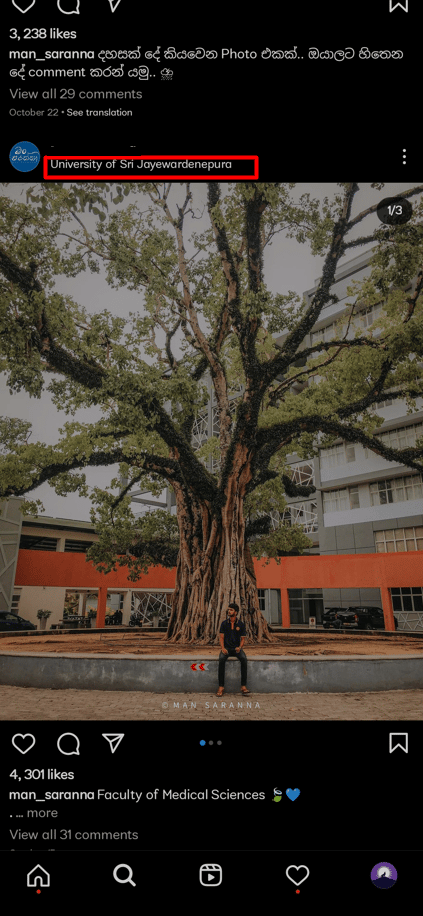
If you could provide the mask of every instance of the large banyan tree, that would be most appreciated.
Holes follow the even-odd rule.
[[[340,440],[360,444],[419,473],[423,466],[423,443],[396,451],[377,435],[381,420],[376,404],[385,398],[406,400],[411,411],[422,394],[421,360],[423,349],[423,255],[421,187],[409,189],[402,197],[414,200],[411,221],[392,226],[374,221],[376,209],[355,182],[334,185],[332,199],[316,200],[280,183],[219,184],[213,181],[194,188],[188,184],[71,185],[64,183],[30,188],[23,198],[3,196],[1,208],[1,364],[12,392],[22,389],[39,398],[45,384],[55,406],[72,414],[87,407],[86,422],[69,420],[55,446],[29,442],[29,423],[5,418],[1,422],[0,496],[25,495],[48,480],[61,495],[76,491],[91,496],[98,540],[88,555],[104,572],[123,564],[133,580],[150,565],[176,566],[176,583],[167,639],[213,642],[230,601],[240,605],[250,638],[272,639],[259,607],[252,555],[272,557],[303,549],[310,543],[299,525],[272,527],[271,511],[283,516],[284,496],[310,496],[314,487],[299,487],[290,476],[287,455],[312,456],[318,448]],[[334,326],[332,339],[311,343],[310,333],[326,306],[337,302],[334,281],[340,259],[363,246],[372,250],[371,272],[361,284],[352,283],[342,322]],[[308,245],[324,266],[311,299],[284,289],[284,244]],[[176,516],[162,509],[137,518],[131,510],[131,492],[138,488],[158,494],[166,487],[174,496]],[[87,269],[98,276],[98,298],[90,311],[60,288]],[[87,485],[84,468],[107,465],[120,467],[109,489]],[[194,431],[213,391],[214,434],[196,449]],[[266,282],[266,245],[281,246],[277,293]],[[124,286],[140,299],[139,311],[124,314],[118,291]],[[384,308],[369,330],[364,328],[359,314],[380,302]],[[113,307],[105,311],[100,302],[105,280]],[[373,185],[373,194],[383,197],[383,185]],[[26,502],[26,510],[37,511],[38,501]]]

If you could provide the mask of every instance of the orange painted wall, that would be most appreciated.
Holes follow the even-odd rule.
[[[273,559],[267,567],[264,560],[254,560],[257,577],[258,587],[295,589],[304,588],[340,588],[421,587],[423,583],[423,551],[402,553],[385,553],[292,557],[281,558],[280,567]]]
[[[412,587],[423,586],[423,551],[405,553],[384,553],[282,558],[280,564],[272,559],[267,565],[263,559],[254,559],[258,587],[283,589],[316,588]],[[136,582],[129,582],[123,568],[107,574],[99,573],[91,563],[87,563],[84,554],[20,550],[15,579],[16,586],[41,585],[55,587],[78,588],[97,588],[106,586],[110,589],[138,588],[145,589],[175,588],[175,569],[167,569],[160,567],[151,567],[149,573],[140,577]]]
[[[170,570],[160,567],[152,567],[148,574],[141,576],[137,582],[130,582],[124,572],[124,568],[105,574],[98,572],[92,564],[86,561],[85,554],[77,554],[58,552],[19,550],[15,581],[16,586],[42,585],[51,587],[82,588],[97,588],[107,586],[108,589],[149,588],[168,588],[173,589],[175,584],[175,569]]]

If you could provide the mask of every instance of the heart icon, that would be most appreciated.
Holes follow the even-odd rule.
[[[20,753],[25,754],[35,745],[35,738],[32,734],[26,733],[28,734],[15,734],[12,738],[12,744]],[[26,739],[29,739],[29,744],[28,742]]]
[[[290,800],[295,800],[300,794],[300,790],[297,788],[293,789],[289,788],[286,790],[286,794]]]
[[[309,870],[307,866],[303,865],[298,866],[292,865],[286,869],[286,875],[291,882],[298,886],[306,880],[309,875]],[[296,874],[295,877],[290,876],[290,872],[295,870]],[[301,875],[304,871],[306,872],[303,877],[299,878],[299,873],[301,869]]]
[[[16,9],[22,13],[25,13],[35,5],[36,0],[12,0],[13,5]]]

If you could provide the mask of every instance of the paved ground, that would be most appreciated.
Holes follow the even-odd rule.
[[[221,699],[212,694],[179,693],[170,695],[127,691],[112,691],[56,690],[0,686],[0,720],[149,720],[153,721],[239,720],[423,720],[423,690],[398,690],[342,694],[251,694],[247,699],[238,693],[228,693]]]
[[[42,635],[37,632],[30,634],[1,634],[0,652],[34,653],[39,651],[43,653],[118,654],[133,654],[146,656],[161,655],[177,657],[191,653],[194,661],[199,658],[217,657],[219,650],[217,646],[197,646],[186,643],[173,643],[166,641],[160,632],[129,631],[128,630],[107,632],[86,631],[48,632]],[[246,639],[245,648],[248,656],[252,657],[264,655],[277,657],[303,655],[313,656],[354,655],[406,655],[423,653],[423,634],[387,633],[380,632],[374,633],[347,631],[341,634],[331,631],[306,631],[274,633],[272,641],[257,645]]]
[[[182,693],[168,694],[128,691],[106,691],[66,689],[58,690],[0,686],[0,720],[149,720],[153,721],[198,720],[423,720],[423,690],[395,690],[380,692],[333,693],[251,694],[247,699],[239,693],[226,693],[222,699],[210,694]],[[423,641],[405,635],[365,634],[308,633],[279,633],[273,644],[265,647],[248,646],[248,655],[253,656],[264,652],[275,656],[304,654],[317,656],[379,653],[383,655],[416,653],[423,650]],[[125,633],[79,634],[70,632],[65,635],[55,634],[4,638],[0,643],[0,651],[56,652],[134,653],[150,656],[158,651],[177,656],[187,651],[187,646],[163,644],[163,634]],[[202,647],[201,658],[218,655],[216,647]]]

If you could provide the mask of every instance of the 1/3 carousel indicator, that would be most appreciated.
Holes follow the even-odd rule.
[[[397,872],[395,868],[391,863],[385,862],[380,862],[374,866],[371,872],[371,878],[372,882],[376,887],[384,889],[392,887],[397,882]]]
[[[382,200],[377,209],[377,216],[382,223],[395,226],[404,224],[409,221],[412,215],[412,206],[409,201],[401,197],[393,197]]]

